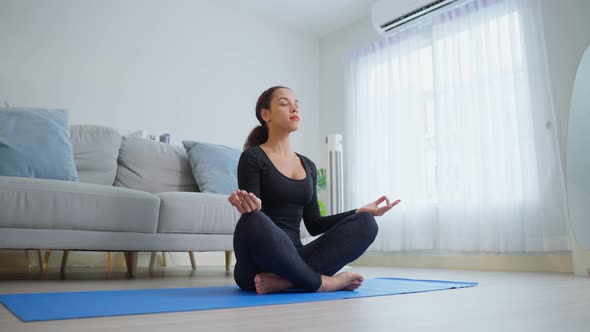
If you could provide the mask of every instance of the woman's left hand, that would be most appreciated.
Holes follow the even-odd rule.
[[[364,206],[356,210],[356,213],[363,212],[367,212],[375,216],[382,216],[392,208],[402,201],[398,199],[393,202],[391,204],[389,200],[386,196],[382,196],[375,201]],[[385,201],[387,203],[383,206],[379,207],[378,205]]]

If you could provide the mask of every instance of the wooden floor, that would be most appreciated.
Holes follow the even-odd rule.
[[[521,273],[361,267],[351,269],[367,277],[393,277],[471,281],[481,283],[477,287],[453,290],[380,297],[246,308],[84,319],[28,323],[23,323],[0,304],[0,332],[37,331],[165,331],[169,332],[184,331],[418,331],[513,331],[590,332],[590,279],[566,274]],[[59,273],[0,273],[0,293],[133,289],[146,288],[233,285],[233,276],[225,274],[222,267],[199,268],[195,273],[188,268],[169,268],[150,274],[146,271],[139,271],[136,279],[126,279],[124,272],[103,273],[76,271],[67,274],[65,280],[60,279]]]

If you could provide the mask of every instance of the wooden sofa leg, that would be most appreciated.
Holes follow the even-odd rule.
[[[107,267],[107,272],[111,272],[112,262],[112,254],[109,250],[109,252],[107,252],[107,263],[106,261]]]
[[[46,250],[45,253],[43,261],[43,267],[46,271],[48,268],[48,264],[51,254],[52,250]]]
[[[196,270],[196,264],[194,256],[194,253],[191,251],[189,251],[189,256],[192,268],[192,270]]]
[[[149,266],[149,272],[151,272],[153,271],[153,267],[157,253],[155,252],[151,252]]]
[[[69,253],[69,250],[64,250],[63,252],[61,264],[60,273],[63,274],[65,273],[65,268]]]
[[[38,249],[36,251],[37,255],[37,259],[40,269],[41,272],[45,271],[44,270],[44,266],[42,258],[41,251],[42,250]]]
[[[165,252],[162,252],[162,261],[161,265],[164,267],[166,267],[167,263],[166,264],[166,259]]]
[[[127,252],[123,252],[124,255],[125,265],[128,270],[128,267],[129,265]]]
[[[226,272],[229,272],[231,264],[233,251],[225,251],[225,264]]]
[[[25,267],[27,270],[30,266],[30,262],[29,251],[27,250],[25,250]]]
[[[125,259],[128,273],[130,277],[135,277],[135,275],[137,268],[137,262],[138,252],[134,251],[132,252],[125,252]]]

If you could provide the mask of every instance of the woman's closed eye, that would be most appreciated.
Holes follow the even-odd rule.
[[[281,107],[296,107],[294,108],[299,109],[299,105],[297,104],[286,103],[284,104],[280,104]]]

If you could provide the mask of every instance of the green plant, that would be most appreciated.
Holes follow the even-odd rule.
[[[318,191],[321,191],[326,190],[326,169],[322,168],[318,169],[317,183]]]
[[[319,170],[318,168],[317,181],[317,192],[319,193],[327,189],[326,182],[326,169],[322,168],[320,168]],[[326,216],[327,214],[327,207],[325,203],[321,200],[318,199],[318,203],[320,210],[321,217],[322,216]]]

